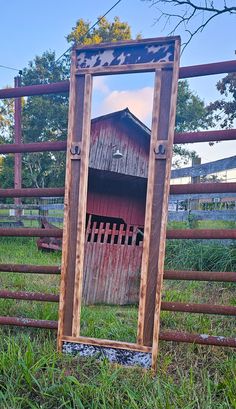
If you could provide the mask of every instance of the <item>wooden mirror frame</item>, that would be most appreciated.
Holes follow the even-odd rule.
[[[65,352],[78,353],[84,356],[102,354],[113,362],[131,365],[139,364],[144,367],[151,367],[155,372],[157,359],[160,322],[161,296],[163,277],[168,209],[168,201],[174,132],[178,82],[180,41],[180,37],[167,37],[142,40],[100,44],[75,48],[72,53],[71,68],[69,114],[66,169],[65,204],[62,255],[62,266],[59,311],[58,338],[58,348]],[[131,343],[80,336],[80,332],[85,234],[90,136],[92,81],[93,76],[140,72],[155,72],[155,76],[153,106],[145,218],[138,319],[137,342]]]

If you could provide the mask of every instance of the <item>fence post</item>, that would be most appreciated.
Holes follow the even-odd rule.
[[[19,97],[14,99],[14,144],[18,144],[22,143],[22,131],[21,122],[22,110],[21,97]],[[14,158],[14,188],[19,190],[22,186],[22,157],[21,153],[15,153]],[[16,87],[20,87],[21,85],[21,77],[17,75],[14,79],[14,86]],[[14,201],[15,205],[21,205],[22,203],[21,199],[19,198],[15,198]],[[15,214],[18,218],[20,217],[22,213],[21,209],[16,209]]]

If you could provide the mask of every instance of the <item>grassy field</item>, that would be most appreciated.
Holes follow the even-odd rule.
[[[226,409],[236,408],[236,358],[234,350],[192,345],[161,342],[157,377],[152,378],[149,372],[112,366],[104,362],[61,355],[56,352],[56,335],[53,331],[0,327],[0,408],[40,408],[143,409]],[[216,241],[208,244],[202,244],[197,241],[168,241],[166,267],[216,271],[236,271],[236,246],[224,246]],[[97,306],[83,307],[82,316],[82,334],[85,335],[134,342],[136,334],[137,307]],[[164,286],[163,297],[166,301],[203,302],[230,305],[236,305],[235,285],[228,283],[212,283],[169,281]],[[184,330],[189,332],[231,336],[235,335],[235,318],[229,317],[162,312],[162,329]],[[38,252],[35,239],[23,238],[0,238],[0,263],[26,263],[52,265],[60,263],[60,254]],[[1,288],[18,291],[29,291],[58,293],[59,277],[28,274],[0,273]],[[57,319],[57,305],[53,303],[46,303],[9,300],[0,300],[0,315],[21,316],[43,319]]]

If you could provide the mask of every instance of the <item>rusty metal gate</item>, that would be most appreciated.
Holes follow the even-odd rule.
[[[203,337],[199,334],[193,334],[176,331],[160,330],[159,339],[166,341],[172,341],[221,346],[236,347],[236,338],[213,336]],[[236,282],[236,272],[181,271],[164,271],[164,280],[192,280],[218,282]],[[0,90],[0,99],[55,93],[68,92],[69,88],[69,81],[58,83]],[[236,306],[222,306],[207,304],[168,303],[162,302],[161,308],[166,310],[193,313],[232,315],[236,316]],[[236,140],[236,129],[229,130],[194,132],[175,134],[174,144],[232,140]],[[225,73],[236,72],[236,60],[223,62],[180,68],[179,78],[186,78]],[[167,230],[167,239],[236,239],[236,230],[176,230]],[[46,142],[42,143],[12,144],[0,145],[0,154],[14,154],[27,152],[66,151],[66,142]],[[179,194],[207,192],[211,193],[224,192],[236,192],[236,183],[209,183],[204,185],[199,184],[189,185],[171,185],[171,194]],[[0,189],[0,197],[29,197],[64,196],[64,188],[56,189]],[[53,266],[15,265],[10,263],[0,265],[0,272],[47,274],[60,274],[60,267]],[[52,231],[28,228],[0,228],[0,236],[36,237],[47,236],[62,237],[62,231],[58,230]],[[15,317],[6,317],[0,316],[0,325],[10,325],[57,329],[57,321],[37,320]],[[30,301],[47,301],[58,302],[58,296],[50,294],[40,294],[0,290],[0,298],[9,299],[21,299]]]

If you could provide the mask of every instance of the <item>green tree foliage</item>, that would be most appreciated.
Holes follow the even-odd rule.
[[[222,97],[209,105],[209,111],[214,115],[216,122],[222,127],[220,128],[225,128],[232,127],[236,118],[236,73],[230,73],[218,82],[216,86]]]
[[[66,140],[67,130],[68,102],[68,96],[64,94],[52,94],[50,95],[28,97],[23,100],[22,125],[22,131],[23,139],[24,143],[62,140]],[[22,169],[23,177],[23,186],[28,187],[34,187],[63,186],[64,182],[65,154],[45,152],[46,153],[36,153],[24,154],[22,158],[23,165]],[[23,70],[22,79],[22,86],[26,85],[43,84],[65,80],[69,76],[68,67],[65,60],[56,62],[55,56],[55,52],[46,52],[41,56],[36,56],[34,60],[29,62],[28,67]],[[8,106],[6,102],[2,109],[4,119],[1,123],[0,128],[1,143],[13,142],[13,105]],[[0,184],[4,187],[13,187],[13,171],[14,161],[13,156],[7,155],[4,159],[4,165],[0,174]]]
[[[176,132],[193,131],[203,129],[207,129],[208,127],[213,125],[212,115],[206,108],[204,101],[199,98],[190,88],[187,79],[183,81],[179,81],[178,90],[177,104],[176,115]],[[181,145],[174,145],[174,165],[179,166],[182,164],[187,164],[190,159],[196,157],[196,152],[185,148]]]
[[[23,110],[23,141],[28,142],[65,140],[67,136],[68,96],[62,93],[49,95],[29,97],[24,99]],[[23,187],[37,187],[64,186],[65,153],[46,153],[23,154]],[[36,56],[23,71],[22,78],[22,85],[44,84],[61,81],[69,78],[69,60],[66,56],[57,62],[55,52],[47,51],[40,56]],[[76,25],[67,37],[68,43],[82,43],[86,44],[129,39],[131,38],[131,30],[128,24],[116,17],[112,23],[103,18],[99,23],[97,28],[82,38],[88,30],[90,23],[81,19],[77,21]],[[194,130],[207,127],[209,120],[203,101],[190,90],[187,81],[180,81],[179,90],[176,127],[177,131]],[[13,142],[13,106],[4,105],[2,112],[3,119],[0,125],[0,143]],[[13,156],[7,155],[4,160],[4,165],[0,174],[0,184],[4,187],[13,187]],[[176,158],[175,164],[179,165],[182,161],[187,161],[196,154],[176,145],[174,151]]]
[[[127,40],[131,39],[131,29],[128,23],[120,21],[119,17],[115,17],[113,22],[109,22],[106,18],[102,18],[98,17],[99,22],[96,29],[94,29],[88,33],[89,28],[91,24],[89,21],[84,21],[83,19],[79,19],[76,23],[76,26],[72,28],[72,32],[66,37],[69,43],[77,44],[81,43],[86,44],[96,44],[102,42],[111,42],[123,40]]]

